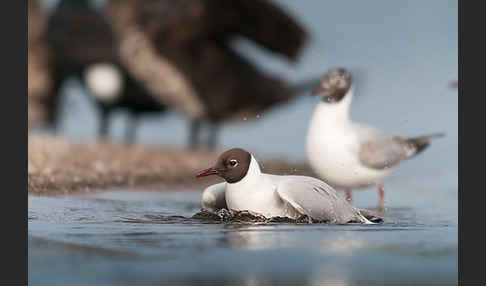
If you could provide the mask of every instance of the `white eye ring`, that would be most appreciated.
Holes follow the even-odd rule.
[[[236,167],[238,165],[238,161],[234,159],[233,159],[229,161],[231,166],[234,167]]]

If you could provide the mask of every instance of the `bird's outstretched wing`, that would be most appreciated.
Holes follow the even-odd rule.
[[[405,160],[417,154],[426,148],[429,144],[430,140],[444,136],[441,134],[431,135],[412,138],[404,138],[400,136],[380,136],[373,138],[369,137],[361,142],[358,151],[358,156],[361,163],[369,168],[378,169],[384,169],[392,167]]]
[[[370,223],[359,211],[337,195],[335,190],[324,182],[312,177],[300,176],[286,176],[281,179],[276,191],[280,198],[287,203],[300,214],[305,215],[315,220],[337,223],[346,223],[351,222]]]

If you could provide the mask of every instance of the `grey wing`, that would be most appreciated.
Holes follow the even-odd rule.
[[[361,142],[358,151],[358,156],[361,163],[369,168],[378,169],[383,169],[395,166],[402,161],[414,155],[417,150],[408,141],[401,137],[397,136],[379,136],[379,137]]]
[[[302,176],[288,176],[277,186],[277,192],[281,199],[289,204],[300,214],[309,216],[310,218],[322,221],[341,223],[356,222],[369,223],[369,221],[361,215],[359,211],[352,206],[343,199],[338,196],[335,190],[324,182],[315,178]]]
[[[431,140],[443,137],[443,133],[430,134],[417,137],[408,138],[404,138],[400,136],[394,136],[383,134],[377,129],[371,126],[362,124],[354,123],[353,127],[358,137],[359,142],[358,155],[360,162],[367,167],[375,169],[383,169],[394,166],[402,161],[411,157],[419,153],[428,147]]]

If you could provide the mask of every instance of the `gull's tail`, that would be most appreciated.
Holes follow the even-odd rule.
[[[426,149],[429,145],[431,140],[432,140],[443,137],[446,135],[443,133],[436,133],[438,134],[434,134],[423,136],[405,139],[406,142],[415,149],[415,150],[416,151],[412,154],[415,155]]]

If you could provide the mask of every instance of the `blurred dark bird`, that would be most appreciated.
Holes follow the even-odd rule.
[[[218,127],[224,122],[254,118],[271,107],[288,101],[297,94],[296,90],[301,90],[279,78],[262,72],[231,48],[230,43],[235,37],[245,37],[271,52],[283,55],[293,62],[297,61],[308,39],[308,35],[304,28],[285,12],[270,1],[258,0],[254,1],[194,0],[168,1],[152,0],[111,0],[108,5],[107,15],[120,41],[120,53],[121,61],[134,76],[148,85],[153,93],[167,94],[167,90],[175,90],[174,85],[167,77],[176,70],[185,80],[178,78],[180,83],[187,86],[189,98],[195,95],[197,100],[186,102],[186,108],[194,106],[185,112],[191,120],[190,146],[200,146],[200,128],[202,123],[208,123],[211,128],[211,135],[205,144],[210,147],[215,147]],[[164,84],[157,82],[161,78],[166,79]]]
[[[211,128],[211,135],[205,145],[212,147],[216,146],[217,130],[222,122],[254,118],[271,107],[287,102],[303,90],[301,84],[295,86],[276,76],[263,73],[229,46],[235,37],[245,37],[271,52],[282,55],[292,62],[297,61],[308,39],[308,35],[304,28],[273,2],[264,0],[247,1],[241,0],[230,1],[218,0],[110,0],[104,10],[100,12],[94,9],[87,0],[62,0],[50,18],[47,30],[48,43],[53,51],[53,94],[57,99],[62,83],[69,77],[75,76],[82,80],[101,108],[104,119],[113,108],[123,107],[131,110],[135,117],[144,112],[163,111],[169,107],[180,112],[190,119],[190,130],[189,145],[193,147],[201,146],[200,131],[201,124],[208,123]],[[101,120],[100,133],[106,134],[106,121]],[[52,100],[51,109],[56,110],[58,100]],[[57,122],[56,118],[57,112],[53,112],[53,122]]]
[[[53,116],[57,116],[57,107],[60,88],[66,79],[74,76],[80,80],[92,96],[101,113],[101,118],[99,126],[99,135],[104,138],[108,135],[109,118],[112,111],[120,108],[127,110],[132,120],[129,121],[125,138],[127,143],[134,142],[137,123],[141,114],[163,112],[168,108],[148,93],[119,63],[118,50],[118,44],[112,29],[102,13],[98,12],[87,0],[63,0],[53,13],[48,22],[47,37],[54,53],[54,74],[55,83],[54,87]],[[59,122],[54,117],[54,123]]]

